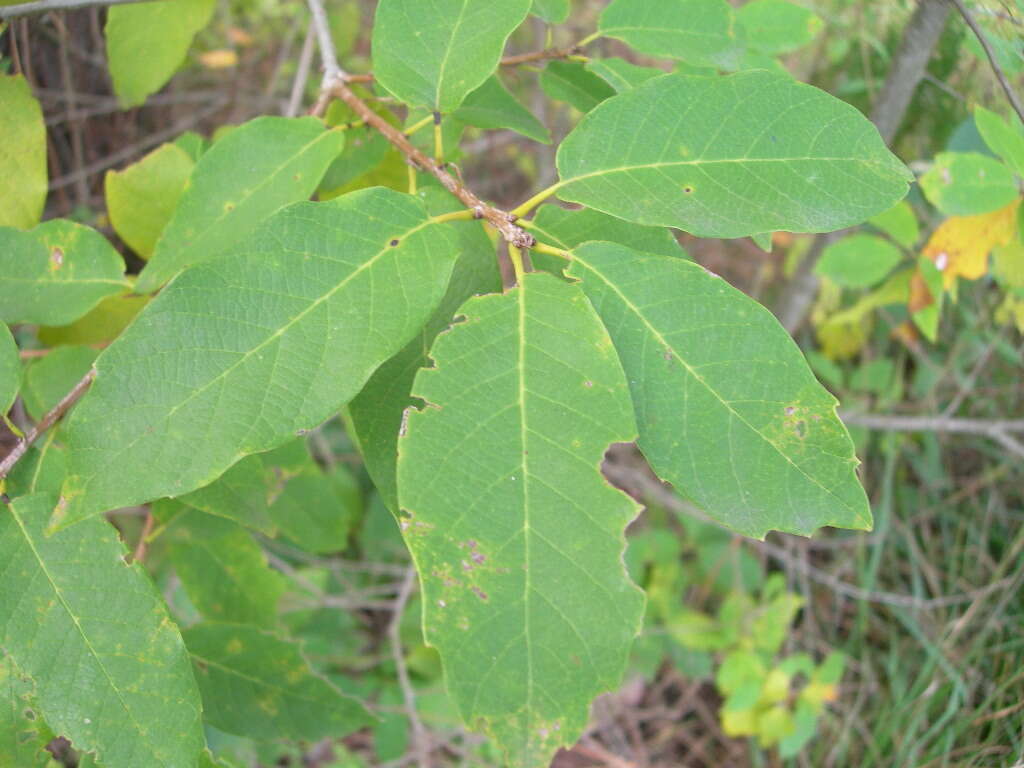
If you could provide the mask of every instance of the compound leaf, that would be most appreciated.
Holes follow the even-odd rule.
[[[701,506],[712,517],[745,535],[760,538],[772,529],[807,535],[823,525],[863,529],[871,526],[870,508],[854,470],[858,464],[847,430],[835,413],[836,400],[818,383],[792,339],[765,308],[693,262],[636,252],[617,243],[587,243],[573,250],[569,275],[578,278],[608,329],[629,379],[640,432],[638,444],[656,472]]]
[[[42,223],[29,232],[0,226],[0,321],[11,323],[33,323],[60,325],[72,322],[86,313],[107,296],[122,292],[130,286],[124,276],[124,261],[107,240],[95,230],[68,220],[56,219]]]
[[[235,128],[200,157],[174,213],[161,236],[151,259],[140,275],[136,288],[137,293],[150,293],[184,268],[213,258],[239,242],[283,206],[307,199],[317,187],[327,167],[344,148],[344,131],[325,129],[323,122],[315,118],[261,117]]]
[[[140,160],[121,171],[108,171],[104,180],[105,197],[111,225],[120,237],[137,254],[146,260],[151,256],[161,234],[171,218],[195,164],[191,156],[179,146],[170,143],[163,145]]]
[[[705,66],[723,69],[735,69],[742,59],[743,43],[739,37],[732,8],[723,0],[614,0],[601,15],[598,28],[602,35],[619,39],[641,52],[678,59],[695,66]]]
[[[161,88],[173,75],[184,60],[195,34],[209,22],[216,0],[177,0],[173,2],[150,2],[112,7],[108,13],[105,29],[109,67],[115,91],[122,106],[126,108],[142,104],[148,96]]]
[[[183,633],[202,695],[205,720],[223,731],[260,740],[285,739],[315,741],[325,738],[338,738],[373,722],[373,718],[358,701],[342,694],[330,683],[313,672],[295,644],[252,626],[207,622],[193,626]]]
[[[54,502],[50,494],[35,494],[15,500],[0,513],[0,560],[4,565],[4,577],[0,582],[0,643],[19,667],[36,682],[35,701],[45,722],[81,750],[95,752],[100,764],[108,766],[158,766],[162,768],[194,767],[205,744],[201,726],[199,694],[180,633],[167,614],[161,597],[140,567],[125,565],[126,551],[107,521],[96,518],[50,536],[43,534]]]
[[[633,440],[635,430],[625,377],[602,323],[577,287],[544,273],[533,273],[506,294],[472,298],[459,310],[460,322],[438,337],[430,353],[436,366],[419,372],[413,391],[428,404],[409,416],[406,435],[399,441],[398,484],[404,534],[419,572],[423,590],[425,638],[442,654],[448,688],[466,722],[487,729],[514,765],[526,768],[546,767],[557,747],[575,742],[586,723],[591,699],[618,684],[643,613],[643,596],[627,577],[622,561],[624,528],[636,514],[636,504],[606,483],[599,468],[609,444]]]
[[[48,183],[45,126],[41,109],[24,77],[20,75],[10,76],[0,75],[0,135],[0,179],[6,180],[0,187],[0,226],[9,226],[27,229],[38,223],[45,203]]]
[[[222,257],[186,270],[139,314],[135,321],[96,361],[96,380],[66,424],[71,462],[56,520],[70,522],[108,509],[181,494],[209,484],[243,456],[272,449],[327,419],[359,391],[372,372],[418,332],[444,295],[454,259],[454,238],[448,226],[429,217],[421,200],[378,187],[353,193],[325,203],[298,203],[274,215],[247,240]]]
[[[460,106],[467,95],[481,85],[497,68],[506,40],[530,12],[531,0],[506,0],[496,3],[491,0],[380,0],[377,8],[372,41],[374,72],[377,82],[403,102],[447,114]]]
[[[561,178],[559,196],[638,223],[678,227],[698,236],[732,238],[780,230],[796,232],[831,231],[858,223],[892,206],[905,195],[912,175],[885,146],[873,125],[854,108],[819,90],[782,75],[753,70],[725,77],[669,75],[652,79],[634,89],[614,96],[586,115],[558,149],[557,163]]]

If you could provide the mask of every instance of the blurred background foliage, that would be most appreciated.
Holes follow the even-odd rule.
[[[608,456],[608,475],[649,506],[632,528],[627,566],[649,595],[648,617],[625,685],[595,704],[592,727],[579,746],[557,757],[555,766],[1008,766],[1024,764],[1024,386],[1024,257],[1020,205],[1024,134],[977,39],[956,13],[951,13],[891,145],[920,178],[906,202],[860,227],[825,239],[777,232],[768,253],[749,240],[701,240],[678,234],[689,256],[784,316],[799,301],[809,310],[785,322],[849,418],[876,519],[872,533],[825,531],[810,540],[778,535],[751,542],[714,526],[644,473],[635,452],[618,448]],[[427,732],[436,765],[498,765],[499,759],[481,739],[464,732],[444,691],[438,659],[423,643],[407,557],[395,523],[374,491],[339,420],[285,450],[262,476],[275,495],[270,510],[285,536],[260,541],[275,575],[265,589],[280,595],[276,618],[325,676],[374,703],[381,723],[342,742],[282,747],[212,732],[214,751],[228,765],[409,766],[413,722],[396,677],[400,661],[414,686],[416,718]],[[221,0],[173,81],[141,106],[123,110],[110,84],[99,9],[14,21],[0,39],[0,70],[11,73],[15,58],[45,109],[51,182],[46,217],[67,216],[99,227],[138,268],[155,238],[129,214],[138,195],[129,165],[141,160],[182,181],[206,143],[257,114],[301,114],[316,98],[318,79],[306,8],[299,0]],[[469,187],[507,209],[555,180],[554,148],[585,111],[614,92],[614,74],[577,61],[561,60],[503,68],[501,82],[536,119],[520,116],[517,131],[489,129],[479,115],[445,121],[445,145]],[[780,68],[872,113],[916,4],[910,0],[796,0],[800,23],[772,26],[777,16],[748,4],[751,44],[743,66]],[[36,418],[89,367],[98,345],[119,333],[145,299],[116,297],[101,304],[90,319],[21,339],[25,361],[24,407]],[[156,513],[161,527],[147,560],[183,624],[194,620],[201,594],[190,589],[189,572],[205,567],[193,550],[176,549],[175,520],[218,500],[199,497]],[[322,199],[378,183],[406,190],[406,166],[381,138],[354,128],[348,145],[360,147],[359,164],[338,161],[320,186]],[[1018,0],[979,0],[969,4],[1011,85],[1024,86],[1024,5]],[[372,0],[329,0],[330,20],[343,65],[353,73],[369,72]],[[568,22],[555,27],[533,18],[512,37],[510,54],[570,46],[592,32],[604,1],[574,0]],[[638,67],[669,68],[607,38],[592,45],[593,56],[620,57]],[[129,541],[138,537],[143,518],[129,511],[116,519]],[[350,118],[335,105],[327,118],[337,124]],[[291,539],[286,522],[308,512]],[[55,353],[32,359],[32,347],[55,347]],[[644,71],[620,64],[620,71],[641,78]],[[411,126],[424,115],[393,116]]]

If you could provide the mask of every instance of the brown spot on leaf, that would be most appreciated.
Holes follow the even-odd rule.
[[[51,267],[54,270],[58,269],[62,266],[64,259],[64,253],[62,249],[58,247],[54,247],[51,251],[50,257]]]
[[[483,601],[487,601],[489,599],[487,594],[482,590],[478,587],[474,586],[471,589],[476,596]]]

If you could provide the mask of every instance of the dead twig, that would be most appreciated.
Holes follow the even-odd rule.
[[[1017,95],[1012,88],[1004,72],[998,62],[991,46],[983,32],[969,11],[961,0],[950,0],[978,40],[984,51],[991,67],[1010,104],[1020,119],[1024,123],[1024,109]]]
[[[401,617],[416,584],[416,573],[414,567],[408,567],[405,577],[394,606],[394,611],[388,627],[388,635],[399,684],[402,693],[405,713],[409,720],[412,733],[412,750],[419,768],[430,768],[428,742],[427,734],[416,710],[415,694],[408,675],[400,634]]]

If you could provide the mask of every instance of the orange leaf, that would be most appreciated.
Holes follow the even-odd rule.
[[[1005,245],[1012,241],[1016,232],[1016,213],[1021,201],[1018,199],[1009,205],[996,211],[974,216],[950,217],[936,229],[924,249],[923,254],[932,261],[943,275],[943,284],[948,291],[959,277],[974,281],[988,272],[988,254],[995,247]]]
[[[238,56],[232,49],[220,49],[206,52],[199,55],[199,59],[203,66],[212,70],[230,68],[236,66],[238,62]]]

